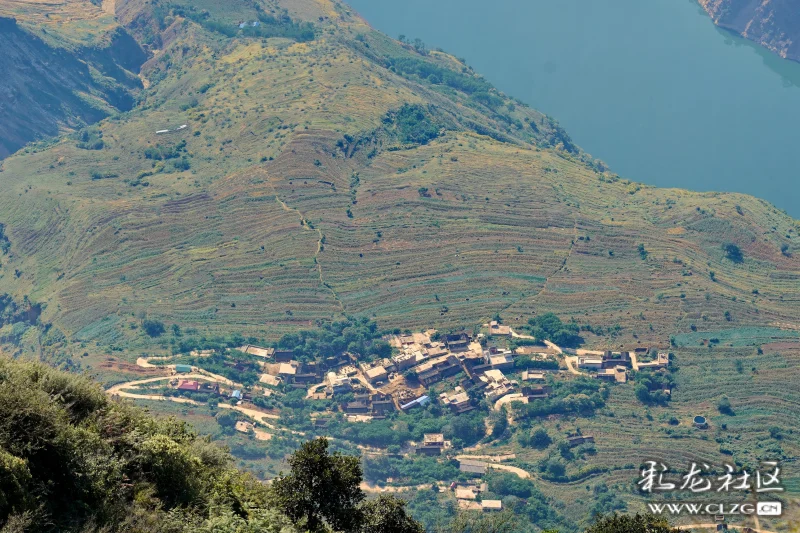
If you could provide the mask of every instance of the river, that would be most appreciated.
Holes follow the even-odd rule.
[[[556,118],[578,144],[623,177],[658,186],[686,188],[701,191],[731,191],[755,194],[800,219],[800,63],[785,60],[755,44],[716,27],[694,0],[418,0],[347,0],[374,27],[394,37],[421,38],[430,48],[439,47],[465,60],[501,90]]]

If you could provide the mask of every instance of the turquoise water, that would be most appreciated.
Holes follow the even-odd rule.
[[[762,197],[800,219],[800,63],[787,60],[715,26],[694,0],[385,0],[347,0],[374,27],[394,37],[422,38],[430,48],[440,47],[464,59],[500,89],[559,120],[575,141],[594,156],[603,160],[622,177],[663,187],[679,187],[702,191],[738,191]]]

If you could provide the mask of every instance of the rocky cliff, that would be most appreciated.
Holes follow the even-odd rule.
[[[700,0],[700,3],[711,16],[717,25],[727,28],[772,50],[783,57],[800,61],[800,6],[796,0]]]

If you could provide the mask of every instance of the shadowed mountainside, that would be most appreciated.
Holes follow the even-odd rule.
[[[142,85],[135,73],[146,58],[144,51],[123,28],[107,22],[100,27],[91,25],[69,30],[85,32],[75,42],[58,27],[52,30],[54,23],[36,24],[34,14],[22,12],[20,20],[8,15],[8,4],[0,7],[0,70],[3,74],[0,85],[0,158],[6,157],[29,142],[52,136],[96,122],[113,113],[131,109],[135,103],[135,94]],[[27,24],[29,16],[34,25]]]

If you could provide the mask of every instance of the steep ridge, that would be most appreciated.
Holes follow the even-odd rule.
[[[111,25],[94,36],[90,33],[82,36],[82,42],[72,42],[57,30],[48,32],[48,26],[32,26],[26,23],[24,16],[19,21],[12,16],[0,16],[0,69],[3,73],[0,85],[0,157],[6,157],[29,142],[79,128],[98,121],[115,112],[130,110],[135,103],[135,94],[142,85],[135,73],[146,59],[144,51],[122,27]],[[0,15],[9,13],[5,8]]]
[[[786,58],[800,61],[800,9],[794,0],[699,0],[701,4],[719,26],[732,30],[760,44]]]

